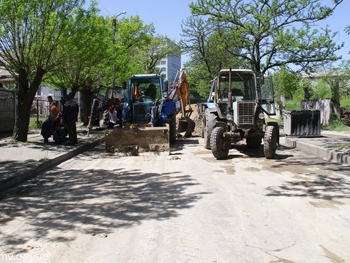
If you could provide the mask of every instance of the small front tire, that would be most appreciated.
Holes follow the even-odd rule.
[[[225,129],[224,128],[219,126],[219,127],[214,128],[211,134],[210,141],[211,149],[213,154],[216,159],[226,159],[228,155],[230,147],[230,140],[226,139],[224,136]]]

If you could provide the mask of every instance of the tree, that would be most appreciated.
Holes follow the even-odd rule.
[[[96,14],[100,11],[95,6],[94,2],[87,10],[80,8],[75,10],[74,14],[71,18],[70,25],[79,24],[77,27],[71,27],[75,32],[66,31],[62,37],[66,40],[64,45],[60,45],[54,59],[62,61],[54,71],[48,73],[45,79],[49,86],[58,88],[62,94],[62,100],[69,90],[73,97],[79,90],[82,95],[83,105],[81,109],[84,125],[88,125],[88,117],[90,116],[91,104],[93,94],[97,93],[101,84],[104,80],[105,76],[111,75],[110,69],[106,65],[108,64],[110,55],[107,51],[113,43],[110,40],[111,32],[111,28],[108,20]]]
[[[300,74],[290,71],[287,68],[283,67],[280,70],[273,75],[273,82],[275,93],[275,95],[281,99],[283,104],[284,104],[284,97],[288,97],[293,99],[293,97],[299,86],[301,78]]]
[[[146,47],[145,45],[145,49],[141,54],[142,58],[141,56],[140,59],[141,63],[146,65],[146,71],[149,73],[158,73],[157,70],[156,65],[160,62],[162,58],[166,57],[168,55],[180,55],[181,51],[179,46],[174,43],[176,42],[171,40],[165,36],[155,36],[151,38],[150,42]]]
[[[117,83],[122,83],[128,79],[131,75],[137,73],[141,73],[145,70],[144,57],[145,51],[147,47],[151,43],[153,36],[154,32],[154,28],[153,24],[144,24],[142,20],[137,16],[132,16],[128,18],[124,18],[120,19],[118,26],[118,34],[114,45],[113,46],[113,52],[111,52],[112,58],[111,56],[112,61],[117,62],[116,67],[116,73],[117,71],[116,79]]]
[[[194,16],[209,16],[209,21],[224,29],[229,32],[228,37],[225,41],[226,49],[234,56],[239,57],[249,62],[253,70],[259,74],[263,74],[273,68],[295,64],[305,71],[311,66],[320,62],[336,60],[335,52],[341,48],[341,45],[337,45],[332,41],[336,33],[332,33],[328,27],[319,29],[313,27],[316,23],[330,16],[335,8],[343,2],[343,0],[336,0],[331,7],[321,5],[321,0],[274,0],[268,1],[254,0],[250,1],[240,0],[235,1],[221,0],[214,1],[206,0],[199,0],[189,5]],[[237,49],[229,50],[233,46],[237,47]]]
[[[232,56],[224,47],[223,43],[226,33],[221,29],[208,21],[198,17],[189,17],[184,22],[182,26],[182,32],[181,36],[184,38],[180,41],[180,45],[184,53],[191,54],[191,60],[185,66],[187,70],[189,83],[191,83],[191,90],[195,90],[203,97],[207,97],[210,89],[210,81],[215,75],[220,68],[230,68],[228,67],[236,68],[244,66],[244,61]]]
[[[15,128],[14,126],[13,139],[20,141],[26,142],[29,126],[31,104],[40,85],[45,74],[54,69],[61,62],[53,59],[58,47],[66,40],[61,38],[62,35],[69,26],[70,17],[74,8],[81,6],[84,0],[44,0],[40,1],[32,0],[19,0],[15,1],[7,0],[0,1],[0,50],[1,56],[0,65],[5,67],[18,80],[18,89]]]

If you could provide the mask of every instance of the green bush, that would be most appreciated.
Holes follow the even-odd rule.
[[[340,106],[343,108],[350,107],[350,97],[341,96],[340,99]]]

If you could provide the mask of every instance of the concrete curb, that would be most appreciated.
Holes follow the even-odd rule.
[[[297,138],[290,137],[286,136],[285,138],[285,142],[287,146],[319,157],[330,162],[332,162],[350,165],[350,157],[348,153],[343,152],[339,150],[333,150],[317,144],[311,144],[311,142],[307,142],[302,140],[297,140]]]
[[[100,138],[95,140],[91,142],[84,143],[69,151],[65,153],[59,155],[51,159],[47,159],[38,165],[34,168],[28,167],[26,170],[25,168],[11,177],[2,181],[0,185],[0,193],[21,183],[35,177],[40,173],[71,158],[79,154],[104,142],[104,138]]]

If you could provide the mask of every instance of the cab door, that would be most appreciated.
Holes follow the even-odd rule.
[[[269,116],[274,115],[276,115],[276,109],[274,101],[274,91],[272,79],[272,76],[264,76],[263,81],[264,82],[260,83],[260,90],[259,88],[260,93],[259,95],[262,106],[266,112]]]

